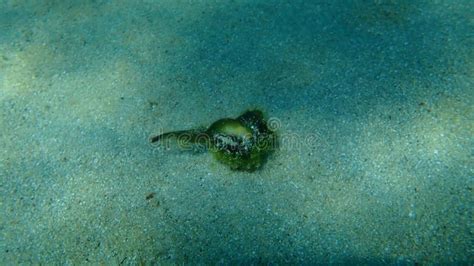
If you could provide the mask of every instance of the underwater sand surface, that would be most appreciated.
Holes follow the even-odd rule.
[[[165,1],[44,1],[1,1],[0,11],[0,264],[84,264],[91,263],[124,264],[148,263],[227,264],[345,264],[473,263],[473,144],[474,33],[473,1],[242,1]],[[147,138],[156,133],[208,125],[222,117],[236,117],[248,108],[260,108],[271,118],[281,138],[281,148],[272,154],[260,170],[253,172],[232,171],[205,152],[169,150],[150,145]]]

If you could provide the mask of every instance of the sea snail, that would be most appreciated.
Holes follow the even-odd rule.
[[[185,130],[169,132],[154,136],[149,140],[153,143],[171,138],[176,138],[181,145],[186,144],[191,144],[204,145],[214,156],[218,161],[229,166],[233,170],[253,171],[261,167],[267,156],[276,148],[277,140],[276,133],[268,126],[263,114],[260,110],[250,110],[245,112],[236,118],[224,118],[216,121],[207,128]]]

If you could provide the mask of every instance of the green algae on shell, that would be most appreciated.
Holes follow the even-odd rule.
[[[237,118],[223,118],[213,123],[206,129],[194,129],[169,132],[152,137],[150,142],[155,142],[164,140],[168,138],[175,138],[179,140],[184,140],[192,144],[204,144],[218,161],[229,166],[233,170],[238,170],[253,171],[259,168],[263,164],[267,157],[276,147],[276,133],[269,128],[263,114],[260,110],[250,110],[245,112]]]

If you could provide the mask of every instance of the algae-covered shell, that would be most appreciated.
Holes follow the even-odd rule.
[[[151,138],[151,143],[170,138],[185,139],[188,143],[201,144],[206,144],[210,151],[218,161],[229,166],[232,170],[240,170],[253,171],[259,168],[263,163],[268,155],[276,146],[277,135],[269,128],[262,112],[258,110],[250,110],[245,112],[237,118],[226,118],[218,120],[206,129],[196,129],[168,132]]]
[[[275,148],[276,136],[274,132],[268,128],[262,112],[258,110],[252,110],[244,113],[235,119],[229,119],[229,118],[218,120],[209,127],[208,132],[211,139],[211,151],[217,160],[227,165],[232,169],[237,170],[244,170],[251,171],[255,170],[261,166],[270,152]]]

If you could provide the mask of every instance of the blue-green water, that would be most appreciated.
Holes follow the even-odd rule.
[[[168,1],[0,1],[0,264],[375,264],[473,264],[473,129],[474,3],[466,1]],[[149,135],[205,125],[224,117],[235,117],[250,108],[263,109],[278,133],[282,144],[257,172],[236,172],[217,162],[207,152],[185,151],[149,145]]]

